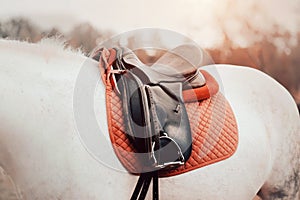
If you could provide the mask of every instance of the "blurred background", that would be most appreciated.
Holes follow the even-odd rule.
[[[1,0],[0,13],[0,38],[23,40],[34,43],[39,42],[42,38],[57,37],[65,41],[66,45],[76,48],[80,48],[87,56],[97,44],[113,35],[134,29],[146,27],[169,29],[183,34],[192,39],[209,52],[216,63],[224,63],[248,66],[261,70],[272,76],[289,90],[296,102],[300,105],[300,0],[213,0],[153,0],[149,1],[143,0],[131,0],[123,1],[112,0],[108,1],[102,0],[45,0],[13,0],[7,1]],[[0,178],[0,185],[6,181]]]

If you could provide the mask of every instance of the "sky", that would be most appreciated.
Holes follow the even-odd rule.
[[[216,46],[224,40],[225,36],[232,40],[236,46],[245,47],[255,42],[259,42],[263,36],[269,36],[276,45],[281,47],[297,45],[296,37],[300,29],[300,0],[194,0],[117,0],[47,0],[13,0],[7,1],[2,0],[0,11],[0,22],[11,17],[19,16],[26,17],[39,26],[44,29],[55,27],[66,32],[70,30],[75,24],[82,22],[88,22],[100,30],[110,30],[119,33],[142,27],[152,27],[168,29],[182,33],[192,38],[201,45],[205,47],[209,47]],[[274,32],[291,35],[288,43],[284,44],[280,37],[273,37]]]

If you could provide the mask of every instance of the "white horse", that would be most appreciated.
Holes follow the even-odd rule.
[[[98,66],[96,61],[86,57],[79,52],[64,50],[62,46],[55,44],[31,44],[12,41],[0,40],[0,165],[10,176],[14,182],[20,199],[129,199],[138,177],[121,170],[117,170],[99,162],[90,154],[82,143],[80,136],[77,132],[73,109],[73,93],[79,72],[83,65],[87,66],[87,74],[99,76]],[[239,131],[239,144],[236,153],[228,159],[178,176],[160,179],[160,193],[161,199],[241,200],[252,200],[257,194],[263,199],[281,199],[294,200],[299,198],[300,167],[300,121],[296,105],[287,90],[269,76],[257,70],[245,67],[226,65],[216,65],[204,67],[209,71],[217,69],[224,88],[224,93],[236,115]],[[104,86],[99,80],[95,100],[95,111],[104,134],[107,138]],[[107,139],[95,141],[99,148],[111,158],[117,160]]]

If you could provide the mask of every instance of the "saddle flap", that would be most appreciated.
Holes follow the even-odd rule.
[[[172,138],[173,142],[180,148],[183,156],[186,161],[189,157],[191,152],[191,148],[192,140],[190,126],[188,117],[186,109],[181,96],[173,96],[172,93],[166,92],[163,88],[158,86],[152,87],[147,87],[149,100],[151,104],[151,114],[154,126],[159,132],[160,136],[166,136]],[[181,90],[181,84],[169,83],[170,87],[168,89],[172,88],[174,90]],[[178,159],[178,157],[174,158],[170,158],[169,162],[174,161]],[[169,86],[166,83],[164,86],[165,87]]]

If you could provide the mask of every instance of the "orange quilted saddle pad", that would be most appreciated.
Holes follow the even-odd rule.
[[[228,102],[220,92],[218,92],[210,97],[206,97],[204,100],[185,103],[189,118],[193,141],[192,146],[192,153],[190,157],[184,165],[172,170],[160,171],[160,177],[166,177],[181,174],[207,165],[212,164],[230,157],[236,151],[238,143],[238,130],[236,120],[233,112]],[[110,81],[109,82],[104,71],[100,63],[101,76],[106,87],[106,101],[108,126],[111,141],[115,152],[122,165],[130,172],[134,174],[140,171],[143,165],[137,160],[135,149],[130,142],[125,133],[125,126],[123,120],[122,103],[120,98],[114,91]],[[205,71],[201,71],[206,79],[213,79],[209,73]],[[216,80],[206,83],[209,84],[217,84]],[[207,85],[204,87],[213,88],[217,87],[213,85]]]

